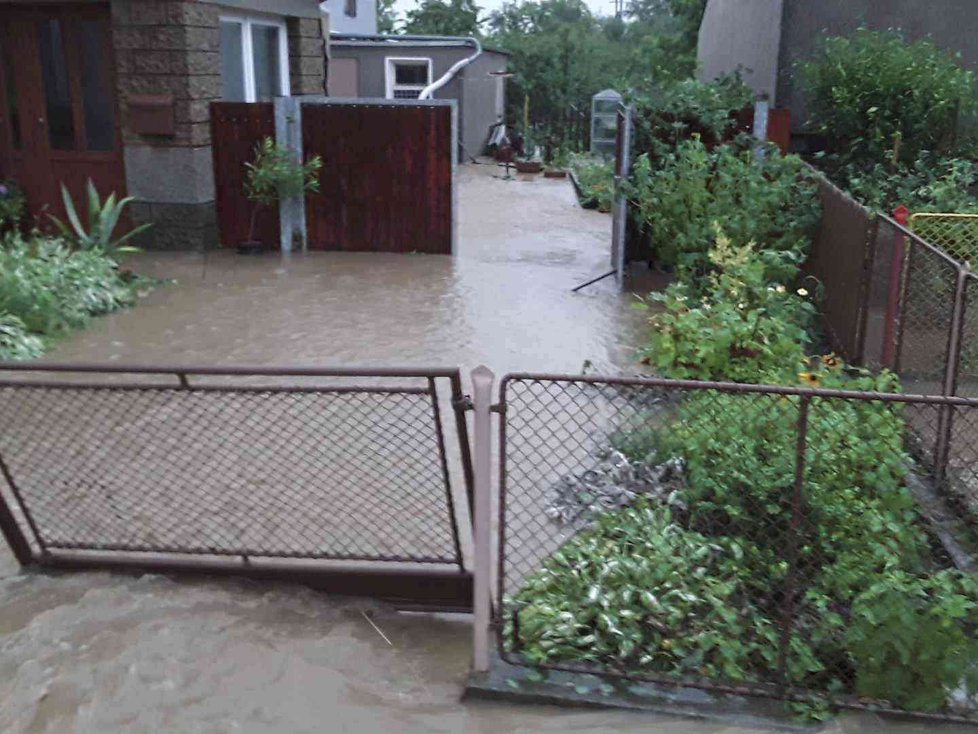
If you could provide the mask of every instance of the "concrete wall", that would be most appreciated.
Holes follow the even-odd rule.
[[[325,75],[322,32],[316,0],[230,0],[221,4],[189,0],[162,2],[155,0],[110,0],[128,194],[136,198],[131,211],[135,222],[154,222],[154,228],[143,237],[142,246],[170,249],[200,249],[217,243],[209,106],[220,97],[219,15],[226,7],[270,12],[287,7],[302,16],[287,17],[292,94],[322,94]],[[148,136],[133,134],[127,118],[129,98],[135,95],[173,95],[175,102],[176,130],[173,136]]]
[[[491,124],[495,122],[496,79],[488,76],[489,71],[505,69],[508,56],[494,51],[485,51],[480,57],[433,95],[437,99],[456,99],[458,104],[460,142],[465,152],[477,155],[481,152]],[[398,43],[383,46],[369,45],[348,45],[335,42],[331,44],[330,58],[332,63],[338,59],[355,59],[357,63],[357,97],[384,98],[386,93],[386,58],[391,57],[414,58],[430,58],[432,62],[432,80],[436,80],[454,64],[472,53],[470,47],[418,46]]]
[[[700,65],[699,78],[704,81],[711,81],[720,76],[740,69],[745,82],[758,94],[767,94],[776,104],[776,94],[782,10],[785,0],[709,0],[699,32],[697,55]]]
[[[911,41],[929,36],[939,47],[962,54],[960,63],[967,68],[978,70],[978,2],[974,0],[823,0],[785,0],[777,92],[778,104],[792,109],[793,127],[797,132],[808,117],[808,109],[796,66],[814,53],[821,38],[836,35],[847,35],[862,25],[876,31],[899,27]]]
[[[321,4],[329,15],[331,31],[340,33],[377,34],[377,19],[376,0],[354,0],[356,12],[355,16],[346,15],[347,0],[327,0]]]

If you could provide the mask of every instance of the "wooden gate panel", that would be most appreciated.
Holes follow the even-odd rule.
[[[301,121],[305,158],[318,154],[323,160],[320,192],[307,197],[306,206],[309,248],[315,250],[326,250],[450,254],[452,250],[452,177],[453,173],[452,108],[448,106],[359,104],[304,105]]]
[[[246,164],[254,159],[256,146],[266,137],[275,138],[274,108],[272,103],[242,103],[216,102],[211,104],[211,121],[215,184],[215,203],[220,241],[227,248],[247,241],[253,205],[245,194]],[[276,206],[262,207],[257,216],[255,237],[271,249],[278,249],[280,236],[279,214]]]

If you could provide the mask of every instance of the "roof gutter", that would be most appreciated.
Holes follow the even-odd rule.
[[[483,52],[481,44],[475,37],[418,35],[359,34],[347,33],[331,33],[331,39],[347,41],[389,42],[393,44],[401,43],[422,42],[434,43],[445,42],[472,47],[475,51],[471,55],[457,62],[444,73],[441,77],[430,84],[420,92],[418,99],[423,100],[431,99],[434,93],[450,82],[460,71],[478,58]]]

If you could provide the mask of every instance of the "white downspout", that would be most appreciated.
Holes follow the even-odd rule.
[[[457,62],[451,67],[439,78],[422,90],[417,99],[421,100],[431,99],[435,92],[450,82],[459,71],[476,60],[482,53],[482,47],[480,42],[475,37],[468,37],[464,39],[474,46],[475,51],[472,55]]]

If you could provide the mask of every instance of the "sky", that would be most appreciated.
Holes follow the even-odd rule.
[[[589,7],[594,14],[607,15],[611,15],[614,11],[614,0],[585,0],[585,4]],[[476,4],[482,9],[483,13],[487,15],[494,10],[498,9],[504,4],[505,0],[476,0]],[[395,7],[400,17],[403,17],[406,11],[417,7],[420,3],[416,0],[396,0]]]

